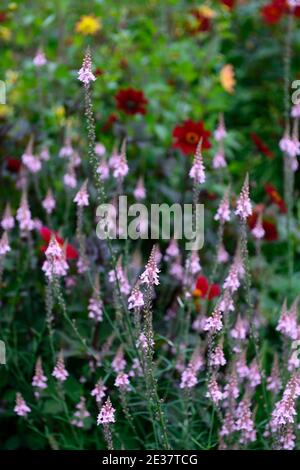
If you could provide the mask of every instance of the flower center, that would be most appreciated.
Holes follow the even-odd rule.
[[[126,103],[127,109],[133,110],[137,107],[137,103],[133,100],[127,100]]]
[[[191,144],[194,144],[198,143],[199,139],[199,137],[197,133],[193,132],[188,132],[186,135],[186,141]]]

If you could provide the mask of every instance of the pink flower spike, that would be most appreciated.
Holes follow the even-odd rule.
[[[214,133],[215,140],[218,142],[222,141],[227,136],[227,132],[225,126],[224,117],[223,113],[220,113],[219,117],[219,121],[218,126]]]
[[[115,423],[115,410],[112,405],[110,398],[108,396],[108,398],[106,402],[102,407],[98,416],[97,421],[97,425],[102,424],[108,424]]]
[[[135,286],[132,291],[131,294],[128,299],[128,309],[130,310],[135,309],[139,309],[144,306],[144,300],[142,292],[140,291],[138,286]]]
[[[1,223],[1,228],[2,226],[3,230],[8,231],[14,228],[15,224],[14,217],[12,216],[11,209],[9,203],[6,206]]]
[[[0,259],[6,255],[11,249],[9,244],[7,232],[4,232],[0,240]]]
[[[46,214],[51,214],[55,208],[56,204],[55,198],[54,198],[51,190],[49,189],[45,198],[42,202],[42,205],[45,210],[48,213]]]
[[[73,201],[80,207],[88,206],[89,204],[89,196],[87,190],[87,179],[83,184],[80,189],[77,193]]]
[[[237,207],[235,212],[244,222],[252,213],[252,209],[251,202],[249,196],[249,177],[247,173],[244,183],[239,197],[237,201]]]
[[[216,214],[214,218],[215,220],[220,221],[221,224],[224,224],[226,222],[230,221],[230,211],[229,194],[229,190],[227,190],[220,204]]]
[[[44,66],[47,62],[47,60],[44,52],[42,48],[39,48],[33,60],[34,65],[39,68],[40,67]]]
[[[201,138],[197,146],[196,152],[194,157],[194,161],[189,173],[190,178],[194,180],[194,184],[195,183],[201,184],[205,182],[205,168],[203,162],[202,151],[201,153],[202,145],[202,140]]]
[[[91,56],[90,49],[88,48],[84,57],[82,66],[78,73],[78,80],[82,82],[86,88],[87,87],[88,87],[90,83],[96,80],[96,78],[92,72],[92,61]]]
[[[20,393],[17,393],[16,396],[16,404],[14,408],[15,413],[19,416],[24,417],[26,417],[29,412],[30,414],[31,410],[29,406],[28,406]]]
[[[62,351],[59,356],[56,364],[52,373],[52,377],[53,375],[59,382],[63,382],[68,379],[67,378],[69,375],[68,371],[66,370],[63,356]]]
[[[157,266],[156,257],[156,246],[154,245],[151,252],[148,262],[146,265],[145,270],[140,276],[141,282],[151,286],[160,284],[159,283],[159,279],[158,275],[160,271],[159,270]]]
[[[105,397],[105,393],[107,389],[107,387],[106,387],[101,379],[99,379],[94,388],[91,392],[91,396],[95,397],[96,401],[96,402],[101,403],[103,398]]]

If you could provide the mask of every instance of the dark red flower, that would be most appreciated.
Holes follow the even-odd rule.
[[[271,218],[267,216],[263,216],[262,222],[263,228],[265,232],[264,240],[269,241],[274,241],[278,240],[278,233],[275,221]],[[248,225],[251,230],[255,227],[260,211],[255,209],[254,209],[253,213],[247,220]]]
[[[266,23],[271,24],[276,24],[286,12],[286,4],[285,0],[274,0],[262,7],[261,12],[263,18]]]
[[[204,124],[202,121],[195,122],[191,120],[187,120],[181,125],[176,126],[173,132],[173,136],[174,140],[173,147],[175,148],[179,148],[185,155],[194,154],[196,150],[198,143],[202,137],[202,149],[208,149],[212,147],[209,140],[211,133],[205,129]]]
[[[102,127],[102,131],[104,132],[108,132],[112,127],[113,125],[118,119],[117,115],[114,113],[113,113],[109,115]]]
[[[236,0],[220,0],[220,3],[224,4],[226,6],[230,9],[233,9],[235,6]]]
[[[52,234],[54,235],[57,242],[62,246],[63,246],[65,242],[63,238],[58,235],[57,232],[51,231],[48,227],[44,226],[39,230],[39,232],[46,244],[41,247],[41,251],[44,252],[47,248],[51,239]],[[78,253],[76,249],[70,244],[67,244],[66,249],[66,258],[69,259],[77,259],[78,257]]]
[[[148,102],[145,97],[143,92],[132,88],[123,89],[119,90],[115,98],[117,103],[117,108],[121,110],[125,113],[129,115],[142,114],[146,114],[146,106]]]
[[[211,30],[212,22],[211,23],[211,18],[207,16],[201,12],[201,9],[195,9],[191,11],[191,15],[193,16],[195,20],[192,24],[190,22],[188,25],[188,30],[191,34],[195,34],[199,32],[206,32]]]
[[[265,185],[265,190],[271,199],[271,201],[279,207],[281,213],[285,213],[287,212],[287,208],[285,203],[283,199],[277,190],[272,184],[268,183],[266,184]]]
[[[251,134],[251,138],[253,142],[256,146],[259,151],[269,158],[272,159],[274,156],[273,152],[272,152],[257,134],[253,133]]]
[[[208,298],[208,300],[212,300],[215,297],[219,296],[221,291],[221,290],[218,284],[213,284],[209,285],[209,283],[206,277],[204,276],[199,276],[196,282],[196,284],[195,289],[193,293],[194,297],[204,298]]]
[[[0,11],[0,23],[5,22],[7,18],[7,14],[6,13],[2,11],[1,13]]]
[[[101,76],[104,74],[104,70],[99,67],[97,67],[94,73],[96,77],[100,77]]]
[[[6,166],[7,170],[13,173],[18,173],[20,170],[22,163],[20,159],[13,158],[9,157],[7,157],[6,160]]]

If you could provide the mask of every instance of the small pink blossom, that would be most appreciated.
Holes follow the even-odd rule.
[[[223,326],[222,319],[222,313],[218,306],[216,307],[212,314],[209,318],[207,318],[204,326],[204,330],[214,334],[215,333],[222,330]]]
[[[42,202],[42,205],[45,210],[48,213],[46,214],[51,214],[55,208],[56,204],[56,202],[51,190],[49,189],[45,198]]]
[[[98,416],[97,421],[97,425],[102,424],[110,424],[115,422],[115,410],[112,405],[110,398],[108,397],[107,401],[106,402],[102,407]]]
[[[73,418],[71,422],[72,425],[79,428],[83,428],[85,424],[85,420],[90,416],[90,414],[87,410],[86,405],[86,401],[84,397],[81,397],[79,403],[77,403],[75,412]]]
[[[63,382],[68,379],[67,378],[69,375],[68,371],[66,370],[64,360],[63,355],[64,354],[60,353],[56,364],[53,370],[52,375],[54,377],[60,382]]]
[[[87,181],[85,181],[78,192],[73,200],[77,205],[79,207],[84,207],[89,205],[89,197],[87,189]]]
[[[96,80],[96,78],[92,72],[92,63],[91,54],[89,49],[88,48],[84,57],[82,66],[79,71],[78,74],[78,80],[82,82],[86,88],[87,87],[88,87],[90,83]]]
[[[229,194],[227,190],[220,204],[216,214],[214,217],[215,220],[219,221],[223,224],[228,221],[230,221],[230,213]]]
[[[160,271],[159,270],[157,266],[156,257],[156,246],[153,246],[148,262],[146,265],[145,270],[140,276],[141,282],[147,284],[151,286],[160,284],[159,283],[159,279],[158,275]]]
[[[252,207],[249,195],[249,178],[247,173],[244,183],[239,197],[237,201],[237,205],[235,213],[237,215],[243,220],[245,221],[252,213]]]
[[[128,374],[124,373],[125,372],[120,372],[117,376],[115,382],[115,386],[121,390],[126,391],[130,391],[130,383]]]
[[[14,228],[15,223],[14,218],[12,215],[10,206],[11,205],[7,204],[1,221],[1,227],[2,227],[4,231],[8,231]]]
[[[36,388],[36,389],[40,389],[43,390],[47,388],[47,378],[45,375],[43,370],[41,358],[39,357],[37,360],[35,368],[35,373],[32,379],[32,386]],[[39,392],[37,391],[36,390],[36,394],[37,398],[39,396]]]
[[[95,397],[96,401],[96,402],[101,403],[103,398],[105,397],[105,394],[107,390],[107,387],[106,387],[101,379],[99,379],[94,388],[91,392],[91,396]]]
[[[2,236],[0,240],[0,259],[6,255],[7,253],[11,251],[10,245],[9,244],[7,232],[3,232]]]
[[[202,147],[202,139],[201,139],[198,144],[194,158],[194,161],[189,173],[190,178],[194,180],[195,183],[201,184],[205,182],[205,171],[201,149]]]
[[[44,52],[42,48],[39,48],[33,60],[33,64],[38,68],[44,66],[47,62],[47,60]]]
[[[16,396],[16,404],[14,408],[15,413],[19,416],[25,417],[31,412],[31,408],[28,406],[20,393],[17,393]]]
[[[136,308],[139,309],[144,306],[144,300],[142,292],[139,289],[137,285],[136,287],[134,287],[128,299],[128,308],[129,310],[136,309]]]
[[[139,178],[139,179],[133,193],[136,200],[140,201],[145,199],[146,197],[146,192],[144,184],[143,178]]]

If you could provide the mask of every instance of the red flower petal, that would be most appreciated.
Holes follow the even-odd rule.
[[[145,97],[143,92],[132,88],[128,88],[119,90],[115,97],[118,109],[129,115],[142,114],[146,114],[146,106],[148,102]]]
[[[173,147],[175,148],[179,148],[185,155],[194,154],[196,150],[199,141],[202,137],[202,149],[208,149],[212,147],[209,140],[211,133],[205,129],[204,124],[202,121],[195,122],[191,120],[187,120],[181,125],[176,126],[173,131],[173,136],[174,140]]]
[[[220,295],[221,291],[221,289],[219,285],[217,284],[212,284],[209,289],[208,298],[210,300],[211,300],[215,297],[218,297]]]
[[[204,276],[199,276],[196,282],[196,286],[197,296],[201,297],[202,298],[206,297],[209,285],[207,278]]]

